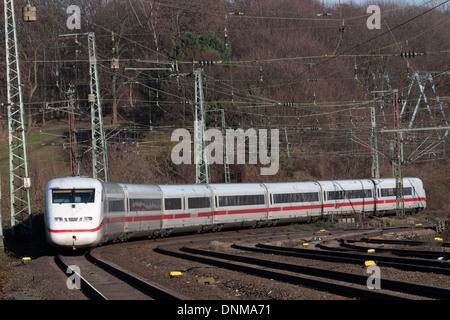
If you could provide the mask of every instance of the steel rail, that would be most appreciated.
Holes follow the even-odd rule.
[[[426,259],[410,258],[391,256],[384,256],[372,253],[361,253],[363,252],[353,250],[349,251],[345,249],[327,246],[321,242],[315,246],[326,251],[319,250],[296,248],[283,247],[263,244],[258,244],[257,247],[278,250],[297,252],[304,253],[327,256],[328,255],[339,257],[344,257],[369,260],[373,260],[375,258],[379,261],[411,265],[434,267],[450,270],[450,263],[442,261]],[[428,271],[432,271],[435,269],[431,269]],[[374,252],[377,252],[376,247]]]
[[[446,259],[450,258],[450,252],[438,251],[414,250],[409,250],[389,248],[376,248],[377,252],[382,252],[391,253],[395,255],[401,256],[418,257],[426,259],[436,259],[442,257]],[[346,247],[360,251],[367,251],[369,248],[365,246],[361,246],[354,244],[360,241],[358,240],[340,240],[341,246]]]
[[[408,300],[407,298],[400,296],[378,292],[378,291],[359,288],[316,279],[279,272],[269,270],[255,267],[238,264],[227,261],[212,259],[204,256],[213,256],[220,259],[232,260],[251,264],[255,264],[268,267],[268,260],[257,259],[249,257],[245,257],[197,249],[183,247],[181,250],[182,252],[169,249],[164,246],[160,246],[154,249],[155,252],[183,259],[202,263],[216,266],[234,271],[244,272],[248,274],[298,285],[308,286],[320,290],[335,293],[344,296],[355,298],[368,299],[391,300],[395,299]],[[184,253],[188,252],[193,254]]]
[[[388,279],[381,279],[383,289],[410,293],[416,295],[439,299],[448,299],[450,296],[450,289],[431,286],[394,280]],[[368,277],[356,274],[312,267],[308,267],[302,265],[285,263],[262,260],[267,262],[270,265],[274,265],[287,270],[304,273],[331,278],[332,279],[347,281],[363,285],[366,283]],[[238,245],[234,245],[231,247],[242,250],[272,254],[283,254],[288,252],[277,252],[277,250],[260,248],[248,247]],[[293,253],[293,255],[286,254],[290,256],[296,256],[294,251],[289,253]],[[359,260],[360,264],[364,264],[364,260]]]
[[[401,240],[383,239],[382,239],[362,238],[358,241],[367,243],[384,244],[404,245],[409,246],[418,246],[426,244],[426,242],[424,241]],[[448,242],[443,242],[439,245],[441,245],[444,247],[450,247],[450,243]]]
[[[135,276],[92,255],[89,251],[83,258],[88,262],[100,268],[104,271],[111,275],[119,281],[121,281],[132,287],[140,292],[137,299],[141,299],[145,297],[148,297],[155,300],[181,300],[180,298],[143,280]],[[80,280],[83,293],[91,300],[110,300],[110,296],[111,292],[101,292],[106,289],[100,289],[88,279],[80,274],[76,273],[77,276]],[[76,272],[69,264],[65,262],[62,255],[58,254],[55,258],[55,261],[64,273],[70,270]],[[124,295],[124,299],[129,299],[129,296]],[[132,297],[137,295],[132,293]]]
[[[69,264],[65,263],[63,259],[61,254],[57,254],[54,259],[56,264],[60,267],[62,271],[66,273],[66,271],[70,269],[74,273],[76,273],[79,278],[81,282],[81,286],[83,289],[83,293],[91,300],[107,300],[109,299],[105,296],[98,290],[88,281],[74,270]]]
[[[270,253],[276,254],[293,255],[304,258],[335,262],[358,264],[364,264],[364,261],[373,260],[380,266],[386,266],[408,271],[432,272],[440,274],[450,275],[450,266],[444,262],[440,261],[421,260],[417,259],[382,256],[374,254],[367,254],[350,252],[332,251],[325,251],[310,249],[293,248],[274,246],[261,244],[257,244],[258,248],[269,250],[274,250]],[[322,245],[318,245],[322,248],[329,248]]]
[[[91,252],[87,256],[88,260],[98,265],[103,269],[109,272],[117,277],[122,280],[128,283],[140,291],[153,298],[156,300],[182,300],[181,298],[169,292],[147,282],[123,270],[116,266],[114,266],[97,257],[93,256]]]
[[[379,244],[392,244],[396,245],[415,246],[419,246],[424,244],[426,243],[422,241],[402,240],[382,239],[362,238],[357,241],[361,242]]]

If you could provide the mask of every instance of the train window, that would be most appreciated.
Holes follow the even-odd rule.
[[[328,190],[327,195],[328,200],[336,200],[345,199],[345,191],[329,191]]]
[[[130,199],[130,203],[129,208],[130,211],[150,211],[161,210],[161,199]]]
[[[237,206],[254,205],[258,205],[265,204],[265,199],[264,195],[241,195],[237,196],[220,196],[219,199],[219,206],[223,207],[224,206]]]
[[[177,210],[182,209],[182,203],[181,198],[166,198],[165,201],[165,209],[168,210]]]
[[[74,191],[73,189],[74,201],[76,203],[92,203],[94,202],[95,190],[93,189],[83,190],[79,190],[75,189]]]
[[[396,193],[396,188],[383,188],[385,189],[381,189],[381,197],[385,197],[396,196],[397,192]],[[403,190],[403,194],[404,196],[408,196],[412,195],[412,188],[410,187],[404,187]]]
[[[53,203],[71,203],[72,201],[72,190],[53,190],[52,193]]]
[[[368,189],[364,190],[348,190],[332,191],[328,191],[327,194],[328,200],[334,200],[349,199],[370,198],[372,197],[372,190]]]
[[[313,193],[301,193],[279,194],[275,194],[273,195],[274,203],[283,203],[304,202],[310,202],[319,201],[319,194],[315,192],[311,192]]]
[[[381,196],[383,197],[392,196],[396,196],[396,189],[394,188],[383,188],[385,189],[381,189]]]
[[[125,211],[124,206],[124,200],[122,199],[108,199],[108,211],[111,212],[121,212]]]
[[[188,205],[189,209],[208,208],[211,206],[210,203],[210,198],[208,197],[198,197],[196,198],[188,198]]]
[[[52,199],[53,203],[94,203],[95,199],[95,189],[56,189],[52,191]]]
[[[372,190],[368,189],[364,190],[354,190],[346,191],[347,193],[347,197],[348,199],[361,198],[371,198],[372,196]]]

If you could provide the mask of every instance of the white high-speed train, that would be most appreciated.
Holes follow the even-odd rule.
[[[308,182],[276,183],[177,185],[143,185],[107,183],[91,178],[72,177],[52,180],[47,184],[45,224],[47,241],[57,247],[78,249],[92,247],[109,241],[122,240],[137,237],[163,236],[173,232],[220,230],[224,227],[274,225],[279,222],[291,222],[318,219],[331,214],[351,214],[366,213],[372,215],[378,215],[395,212],[396,204],[395,179],[336,180]],[[404,191],[405,212],[418,212],[426,207],[426,194],[421,180],[417,178],[403,178]]]

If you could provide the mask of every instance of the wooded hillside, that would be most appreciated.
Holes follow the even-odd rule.
[[[280,129],[280,170],[276,176],[261,176],[257,165],[231,165],[231,181],[236,182],[366,178],[371,176],[371,107],[375,108],[381,177],[392,177],[390,141],[393,133],[381,133],[381,128],[393,128],[393,90],[398,90],[402,115],[400,128],[421,128],[448,125],[447,118],[450,113],[450,13],[445,0],[428,2],[424,5],[409,5],[400,1],[381,2],[381,29],[369,29],[366,22],[372,13],[366,13],[367,5],[325,6],[316,0],[215,0],[111,0],[51,1],[33,0],[32,5],[36,6],[38,18],[35,23],[24,23],[20,18],[21,9],[28,1],[16,1],[22,77],[28,135],[32,141],[30,163],[34,185],[33,198],[41,200],[47,180],[70,174],[67,133],[67,92],[72,85],[76,96],[77,136],[82,175],[90,176],[90,130],[88,47],[85,32],[95,32],[103,109],[108,141],[111,181],[143,183],[195,183],[195,165],[174,165],[170,158],[171,147],[170,136],[175,128],[193,129],[195,87],[193,71],[202,67],[208,127],[221,127],[222,119],[219,110],[223,108],[227,127],[231,128]],[[405,174],[423,178],[434,208],[448,207],[448,137],[445,130],[409,132],[404,135]],[[7,104],[0,107],[0,142],[3,191],[7,195]],[[67,26],[69,4],[81,7],[81,29],[70,30]],[[223,182],[223,166],[212,165],[212,182]],[[1,101],[6,103],[6,73],[0,72]],[[0,60],[5,63],[4,35],[0,39]],[[112,58],[119,59],[119,69],[111,69]],[[60,35],[78,33],[77,37]]]

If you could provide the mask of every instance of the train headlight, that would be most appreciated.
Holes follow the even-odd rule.
[[[84,221],[92,221],[93,218],[91,217],[84,217]]]

